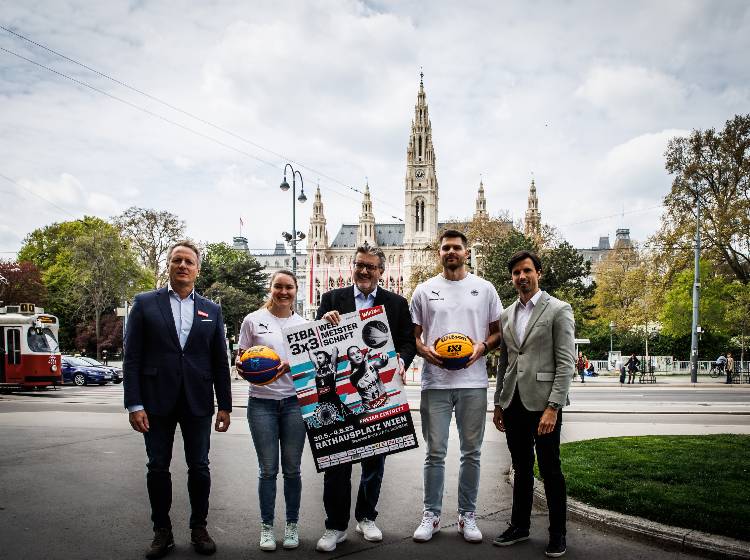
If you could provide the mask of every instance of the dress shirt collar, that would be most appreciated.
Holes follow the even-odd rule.
[[[519,298],[518,303],[521,309],[525,309],[530,306],[533,309],[537,304],[542,294],[542,290],[538,290],[534,296],[525,304]]]
[[[377,294],[378,287],[376,286],[374,290],[368,295],[366,295],[361,291],[359,289],[355,283],[353,286],[355,300],[361,296],[365,301],[371,296],[374,302],[374,300]]]
[[[168,293],[170,296],[174,294],[176,296],[182,300],[184,298],[181,298],[177,292],[173,289],[170,282],[169,281],[167,285]],[[194,300],[195,294],[195,290],[194,288],[188,296],[189,298]]]

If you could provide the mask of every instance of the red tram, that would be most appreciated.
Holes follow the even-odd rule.
[[[0,308],[0,390],[29,389],[61,384],[61,356],[57,340],[59,327],[58,319],[53,315],[44,313],[43,309],[27,303],[16,305],[8,305]]]

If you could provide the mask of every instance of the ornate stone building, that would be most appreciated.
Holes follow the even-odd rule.
[[[429,256],[426,247],[435,241],[438,233],[445,224],[438,222],[439,192],[431,124],[422,75],[420,81],[407,149],[404,192],[405,218],[403,222],[377,222],[373,212],[369,184],[365,185],[360,215],[357,223],[344,223],[333,239],[329,241],[323,202],[320,189],[316,189],[305,248],[307,252],[298,255],[299,297],[304,316],[313,318],[323,293],[328,290],[351,284],[352,262],[355,248],[365,243],[379,246],[386,254],[386,267],[381,279],[381,285],[392,291],[402,294],[413,270],[425,264]],[[291,268],[291,255],[283,243],[277,243],[275,250],[253,254],[270,273],[281,268]],[[489,217],[483,184],[480,180],[476,202],[474,217]],[[247,239],[240,237],[234,240],[236,250],[247,250]],[[534,211],[537,227],[540,220],[534,185],[534,206],[527,213]]]
[[[535,239],[537,242],[541,240],[541,214],[538,207],[538,201],[537,192],[534,179],[532,179],[529,192],[524,224],[524,234],[528,237]]]

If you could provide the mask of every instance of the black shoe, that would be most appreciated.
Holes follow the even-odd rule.
[[[191,530],[191,543],[197,553],[205,555],[213,555],[216,551],[216,545],[205,527],[196,527]]]
[[[557,536],[552,536],[551,534],[545,553],[546,557],[559,557],[563,556],[566,552],[566,539],[565,535]]]
[[[172,531],[168,528],[155,529],[153,540],[145,555],[148,560],[163,558],[173,549],[175,545]]]
[[[493,540],[493,545],[500,546],[509,546],[521,541],[528,540],[529,538],[529,529],[521,529],[511,525],[509,525],[507,530]]]

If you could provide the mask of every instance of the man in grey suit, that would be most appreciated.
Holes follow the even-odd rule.
[[[560,435],[563,406],[569,404],[568,391],[574,373],[575,355],[573,310],[570,305],[551,296],[538,288],[543,266],[535,253],[520,251],[512,256],[508,263],[508,269],[519,298],[503,312],[501,319],[503,330],[500,361],[495,396],[494,423],[497,429],[505,433],[515,472],[511,521],[508,529],[494,540],[495,545],[506,546],[528,539],[533,495],[533,468],[535,447],[549,509],[549,541],[545,554],[549,557],[559,557],[566,553],[566,488],[559,457]]]

